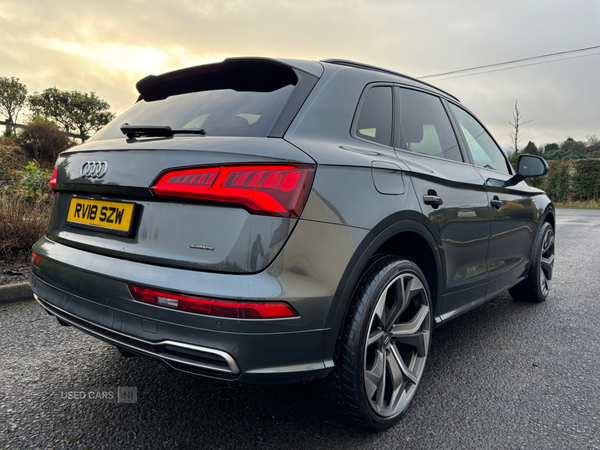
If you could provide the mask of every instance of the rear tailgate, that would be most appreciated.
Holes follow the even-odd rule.
[[[303,152],[281,139],[276,138],[188,136],[170,138],[135,140],[115,139],[90,142],[62,154],[57,161],[57,192],[47,233],[49,239],[95,253],[148,263],[229,273],[248,273],[260,271],[270,263],[285,243],[298,219],[294,217],[280,217],[256,214],[241,205],[181,198],[163,198],[155,196],[150,188],[161,174],[174,169],[210,166],[271,165],[314,166],[314,161]],[[93,162],[106,172],[99,177],[101,170],[95,173],[85,169]],[[98,221],[101,213],[104,221]],[[88,211],[95,207],[93,214]]]

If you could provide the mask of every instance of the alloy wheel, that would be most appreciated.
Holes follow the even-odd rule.
[[[428,352],[431,331],[430,304],[427,292],[421,280],[414,273],[403,273],[395,278],[387,285],[378,299],[370,320],[369,329],[365,349],[364,382],[366,395],[373,410],[380,416],[387,417],[398,415],[407,407],[415,393],[423,373]]]
[[[543,296],[547,296],[550,290],[554,261],[554,234],[552,228],[548,227],[543,237],[540,261],[541,270],[539,271],[540,281],[540,289]]]

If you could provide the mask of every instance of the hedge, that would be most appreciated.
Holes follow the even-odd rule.
[[[545,190],[548,195],[553,201],[564,202],[583,200],[600,200],[600,159],[580,159],[576,160],[554,160],[548,161],[550,168],[549,172],[545,177],[533,178],[527,180],[529,185]]]

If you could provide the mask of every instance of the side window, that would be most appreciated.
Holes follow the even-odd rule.
[[[473,116],[462,109],[452,104],[449,105],[456,118],[467,144],[475,165],[508,174],[510,173],[505,159],[501,149],[495,143],[491,137]]]
[[[448,117],[440,99],[432,95],[408,89],[400,89],[400,109],[398,141],[396,145],[400,148],[414,152],[456,161],[463,161],[458,143]]]
[[[392,118],[392,88],[380,86],[369,89],[362,104],[358,118],[355,125],[355,135],[360,138],[390,146],[391,144]]]

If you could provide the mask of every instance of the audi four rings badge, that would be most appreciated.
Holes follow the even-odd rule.
[[[104,161],[88,161],[83,164],[80,172],[80,176],[88,178],[102,178],[106,173],[108,169],[108,163]]]

